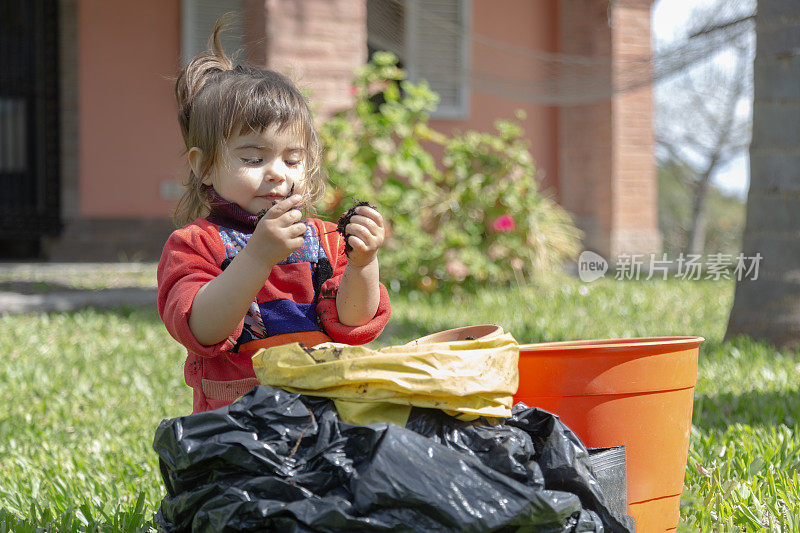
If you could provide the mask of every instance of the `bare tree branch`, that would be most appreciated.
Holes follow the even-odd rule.
[[[719,3],[711,9],[697,13],[696,18],[702,21],[701,29],[692,33],[690,39],[712,34],[723,34],[730,31],[733,37],[725,55],[710,59],[703,65],[686,72],[669,84],[670,91],[665,91],[658,104],[660,114],[656,135],[658,146],[664,155],[660,164],[669,169],[692,191],[691,221],[687,229],[689,253],[703,253],[705,244],[707,200],[712,178],[724,164],[742,153],[749,144],[750,120],[739,112],[740,101],[746,97],[752,86],[750,68],[753,52],[753,39],[741,30],[744,24],[752,25],[755,13],[731,14],[729,10],[722,10],[724,18],[720,20]]]
[[[730,28],[750,21],[755,22],[758,13],[753,13],[730,21],[714,24],[713,26],[707,27],[695,32],[689,33],[688,38],[694,38],[716,32],[726,30]]]

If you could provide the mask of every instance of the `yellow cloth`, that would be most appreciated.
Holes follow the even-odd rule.
[[[497,333],[480,339],[430,343],[413,341],[405,345],[388,347],[378,350],[335,343],[323,343],[311,349],[295,343],[259,350],[253,357],[253,367],[260,383],[307,395],[333,398],[341,419],[346,422],[363,425],[378,421],[390,421],[404,426],[412,406],[441,409],[462,419],[469,420],[482,416],[504,418],[511,417],[512,395],[517,391],[519,347],[515,339],[500,328]]]

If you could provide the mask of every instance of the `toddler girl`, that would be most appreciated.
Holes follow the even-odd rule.
[[[378,337],[388,320],[390,309],[387,289],[379,282],[377,252],[385,237],[382,215],[368,206],[359,206],[346,229],[351,250],[345,255],[345,242],[332,223],[302,216],[322,195],[325,186],[320,170],[321,148],[307,103],[297,88],[280,73],[239,65],[234,67],[219,45],[219,22],[212,37],[213,50],[196,56],[182,71],[175,85],[179,124],[187,148],[190,173],[185,192],[176,209],[175,219],[178,226],[165,245],[158,269],[158,310],[170,334],[188,349],[184,370],[185,382],[193,388],[193,412],[200,412],[225,406],[257,384],[250,358],[257,349],[294,342],[312,345],[327,341],[361,345]]]

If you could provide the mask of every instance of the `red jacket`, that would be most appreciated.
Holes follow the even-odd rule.
[[[388,294],[384,286],[380,284],[380,303],[375,317],[369,323],[355,327],[346,326],[339,322],[335,299],[347,261],[344,251],[344,241],[334,223],[308,218],[304,246],[273,268],[265,284],[255,298],[250,310],[227,339],[211,346],[201,345],[191,332],[188,322],[194,296],[201,287],[221,273],[224,260],[233,256],[243,247],[250,235],[223,228],[200,217],[192,223],[172,233],[165,246],[158,267],[158,310],[169,333],[187,348],[188,354],[184,367],[185,382],[193,389],[193,412],[201,412],[227,405],[258,383],[252,367],[251,357],[258,348],[298,341],[310,345],[330,340],[348,344],[363,344],[374,340],[382,331],[389,319],[390,309]],[[323,282],[322,265],[327,257],[333,276]]]

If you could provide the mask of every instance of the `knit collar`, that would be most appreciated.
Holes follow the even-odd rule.
[[[252,234],[260,218],[257,214],[249,213],[238,205],[223,198],[217,193],[213,187],[209,187],[207,192],[210,208],[210,212],[206,219],[211,223],[245,233]]]

